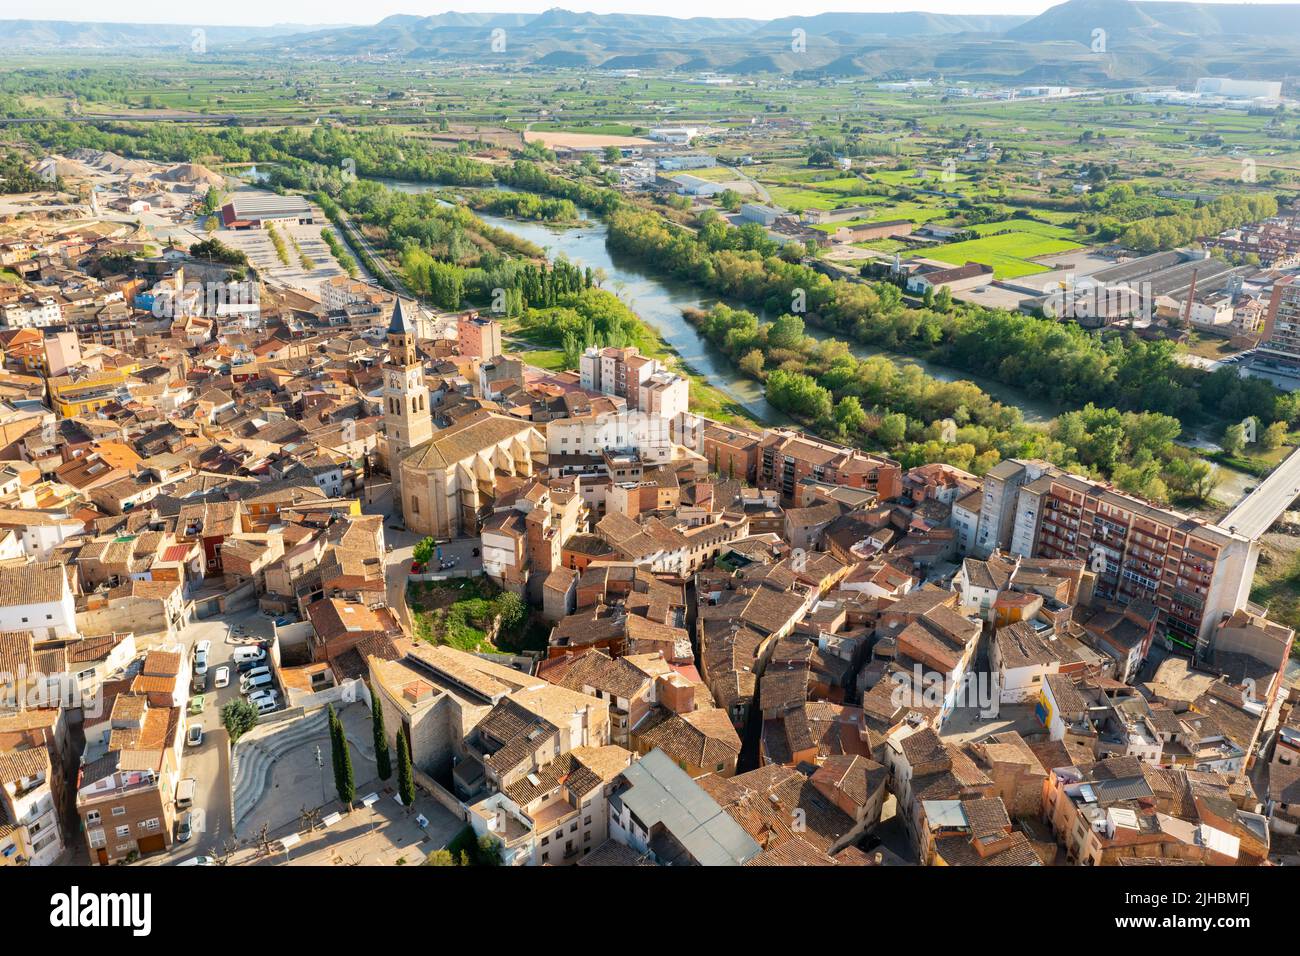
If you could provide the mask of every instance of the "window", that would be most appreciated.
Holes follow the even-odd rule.
[[[92,810],[87,812],[86,817],[86,823],[88,827],[99,824],[101,821],[101,813],[97,810]]]
[[[112,816],[116,817],[125,815],[125,810],[124,806],[113,807],[111,812]]]
[[[412,514],[419,514],[418,500],[413,495],[411,500]]]
[[[583,822],[585,826],[590,826],[592,822],[592,816],[586,816]]]
[[[130,829],[129,825],[124,825],[116,827],[115,832],[118,838],[130,838]]]
[[[154,832],[160,829],[160,822],[158,818],[150,818],[150,819],[139,822],[139,828],[146,832]]]

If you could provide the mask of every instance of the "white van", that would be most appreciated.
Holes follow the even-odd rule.
[[[242,685],[258,677],[272,673],[268,666],[257,666],[240,675],[240,681]]]
[[[178,810],[185,810],[192,806],[195,792],[195,778],[184,778],[179,782],[177,787],[175,803]]]
[[[250,678],[241,679],[241,692],[247,694],[254,690],[273,687],[274,683],[274,677],[269,671]]]
[[[278,705],[277,700],[269,697],[259,697],[255,699],[250,697],[250,701],[256,709],[259,714],[262,715],[275,711]]]
[[[260,661],[264,659],[266,655],[265,650],[256,645],[237,647],[232,654],[232,660],[235,664],[239,664],[251,661]]]

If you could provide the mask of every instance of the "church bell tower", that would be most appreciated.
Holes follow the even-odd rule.
[[[430,440],[433,432],[431,415],[428,405],[428,390],[424,382],[423,366],[417,354],[415,329],[407,313],[407,307],[398,298],[387,333],[388,357],[382,368],[384,379],[383,391],[385,432],[389,470],[396,481],[398,462],[405,452]]]

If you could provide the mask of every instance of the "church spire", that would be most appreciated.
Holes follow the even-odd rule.
[[[415,330],[404,308],[402,299],[398,296],[388,330],[389,335],[402,334],[414,336]]]
[[[408,367],[417,364],[416,331],[399,296],[396,302],[387,332],[387,339],[391,364],[403,367]]]

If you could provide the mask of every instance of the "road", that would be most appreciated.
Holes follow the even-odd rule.
[[[1219,523],[1221,527],[1255,540],[1264,534],[1300,494],[1300,449],[1296,449],[1280,464]]]
[[[170,865],[196,855],[213,855],[231,839],[231,773],[228,737],[220,722],[219,714],[222,706],[239,697],[237,670],[230,656],[240,643],[235,641],[234,627],[243,627],[249,636],[268,638],[273,634],[271,620],[252,607],[226,616],[192,620],[178,638],[188,656],[198,641],[210,640],[209,669],[211,674],[202,714],[186,718],[186,728],[196,722],[204,727],[204,743],[198,747],[185,746],[181,768],[181,778],[192,777],[195,781],[194,836],[184,844],[175,843],[169,852],[152,855],[141,862],[147,865]],[[221,666],[230,667],[231,681],[227,688],[215,688],[215,670]]]
[[[340,224],[346,234],[345,239],[356,248],[365,254],[369,261],[369,265],[383,277],[394,291],[403,296],[412,299],[416,298],[402,280],[363,234],[346,211],[341,208],[338,211]]]

